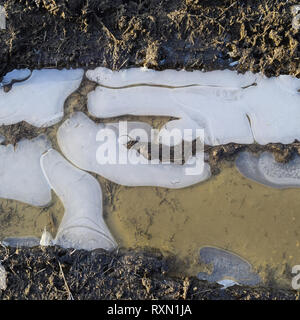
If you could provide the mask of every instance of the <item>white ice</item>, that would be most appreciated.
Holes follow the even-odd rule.
[[[97,124],[90,119],[84,113],[76,112],[60,126],[57,133],[57,140],[63,154],[75,165],[84,170],[94,172],[118,184],[129,186],[157,186],[171,188],[182,188],[205,180],[210,177],[210,167],[205,162],[203,170],[199,175],[186,175],[186,169],[194,166],[188,165],[165,164],[161,163],[157,164],[149,163],[145,164],[138,161],[134,163],[135,160],[142,156],[134,148],[128,149],[121,141],[115,145],[110,144],[109,147],[112,152],[113,148],[116,152],[109,153],[106,160],[101,165],[97,159],[97,152],[106,146],[108,142],[104,141],[96,141],[97,137],[111,133],[115,135],[117,139],[121,138],[116,124]],[[125,157],[128,153],[128,159],[127,164],[122,164],[118,159]],[[136,122],[134,125],[144,127],[145,124]]]
[[[63,203],[65,210],[64,215],[55,239],[54,243],[63,247],[81,249],[92,250],[96,248],[102,248],[108,250],[115,248],[116,244],[106,225],[102,216],[102,193],[101,188],[97,180],[89,174],[73,166],[67,161],[56,151],[52,149],[41,156],[41,165],[45,176],[51,186]]]
[[[49,246],[54,245],[54,239],[52,237],[51,233],[47,231],[46,227],[45,227],[41,237],[39,240],[39,245],[42,246]]]
[[[3,78],[1,84],[4,85],[10,84],[13,80],[21,81],[27,78],[31,75],[31,71],[28,69],[16,69],[6,74]]]
[[[243,75],[230,70],[206,72],[196,71],[191,72],[170,70],[158,71],[134,68],[126,70],[114,71],[103,68],[99,68],[87,72],[87,77],[102,84],[88,94],[88,110],[94,117],[105,118],[129,114],[136,115],[173,116],[180,119],[176,125],[180,129],[205,128],[205,143],[212,145],[226,144],[230,142],[249,144],[256,142],[263,145],[269,143],[291,143],[296,139],[300,140],[300,91],[300,79],[284,75],[274,78],[267,78],[259,74],[247,73]],[[174,86],[176,88],[152,86],[157,85]],[[118,87],[124,87],[121,89],[114,89]]]
[[[112,87],[116,88],[139,84],[170,86],[176,87],[181,86],[195,85],[204,86],[223,86],[225,82],[227,86],[231,87],[242,86],[246,86],[255,81],[255,76],[251,73],[246,73],[246,75],[237,74],[227,70],[222,71],[218,70],[206,73],[198,71],[191,72],[182,70],[178,71],[172,69],[161,71],[157,71],[145,68],[135,68],[123,69],[119,71],[113,71],[109,69],[101,67],[99,67],[94,70],[89,70],[85,73],[88,79],[104,86]]]
[[[49,186],[43,175],[40,165],[40,156],[52,146],[45,136],[40,136],[31,140],[24,139],[17,143],[15,147],[12,145],[4,146],[0,146],[0,198],[13,199],[37,206],[46,206],[51,200],[51,191]]]
[[[208,264],[212,266],[213,268],[212,272],[209,273],[205,272],[200,272],[197,277],[201,280],[206,280],[210,282],[218,282],[218,283],[226,286],[233,285],[233,283],[229,281],[232,280],[236,282],[236,284],[253,285],[257,285],[261,280],[258,274],[252,271],[252,267],[250,263],[239,256],[235,254],[220,248],[212,247],[202,247],[200,250],[200,259],[202,263]]]
[[[69,70],[64,70],[45,69],[41,70],[34,70],[28,80],[14,84],[11,90],[7,93],[0,87],[0,125],[8,125],[17,123],[21,121],[25,121],[32,125],[39,127],[48,126],[55,124],[63,118],[64,111],[63,109],[66,98],[74,91],[78,88],[81,82],[83,74],[83,70],[79,69]],[[22,77],[26,71],[20,70],[7,75],[4,78],[5,81]]]
[[[252,180],[267,186],[280,189],[287,188],[300,187],[300,157],[296,156],[293,160],[291,160],[287,163],[279,163],[275,160],[273,155],[268,152],[263,152],[260,156],[256,156],[247,152],[244,152],[239,154],[236,160],[236,165],[240,173],[246,177]]]
[[[220,288],[222,289],[226,289],[233,286],[238,285],[239,285],[239,283],[233,280],[229,279],[224,279],[216,282],[224,287]]]
[[[1,264],[0,262],[0,290],[6,290],[7,284],[7,273],[5,269]]]
[[[40,241],[39,238],[35,237],[27,236],[25,237],[9,237],[5,238],[1,241],[2,245],[10,247],[20,248],[23,247],[34,247],[38,246]]]

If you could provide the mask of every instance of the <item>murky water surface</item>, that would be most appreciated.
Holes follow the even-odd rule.
[[[173,270],[185,274],[194,275],[205,270],[205,266],[199,264],[199,249],[204,246],[214,246],[231,251],[248,260],[264,281],[271,283],[275,280],[277,284],[286,286],[290,285],[291,273],[291,266],[300,263],[300,221],[299,217],[300,199],[300,189],[279,190],[263,186],[247,179],[240,175],[234,166],[227,164],[219,174],[204,183],[180,190],[171,190],[159,188],[143,187],[138,188],[118,187],[113,196],[112,203],[105,206],[106,218],[109,227],[121,246],[128,247],[136,247],[147,246],[161,249],[166,255],[171,254],[176,255],[179,260]]]
[[[147,247],[160,249],[167,256],[177,256],[172,273],[187,275],[195,275],[209,269],[207,265],[199,263],[199,249],[204,246],[213,246],[233,252],[251,263],[254,269],[266,283],[286,286],[290,285],[291,275],[290,271],[292,266],[300,263],[300,221],[299,217],[300,199],[300,189],[279,190],[260,185],[241,176],[232,164],[225,164],[220,174],[201,184],[180,190],[148,187],[127,187],[116,185],[98,176],[104,195],[104,216],[110,230],[121,247],[130,248]],[[46,207],[41,208],[32,206],[13,200],[0,199],[0,238],[31,236],[41,237],[45,225],[54,237],[62,217],[64,209],[58,197],[53,192],[53,201]]]
[[[54,192],[52,192],[52,201],[46,207],[38,207],[29,205],[18,201],[5,199],[0,199],[0,240],[1,240],[7,237],[25,237],[32,236],[40,238],[45,227],[54,236],[56,233],[64,213],[64,208],[61,202]]]
[[[205,246],[211,246],[227,250],[238,255],[249,262],[253,267],[253,271],[257,273],[266,284],[290,287],[292,266],[300,263],[300,220],[299,216],[300,200],[300,189],[279,190],[263,186],[240,175],[232,163],[227,163],[222,169],[220,174],[203,183],[182,189],[169,189],[153,187],[126,187],[117,185],[96,175],[101,185],[103,193],[104,217],[108,226],[120,247],[130,248],[147,247],[160,249],[166,256],[176,256],[171,273],[196,276],[200,272],[208,272],[212,267],[199,262],[199,250]],[[52,202],[44,208],[35,207],[12,200],[0,199],[0,240],[6,237],[16,237],[33,236],[40,237],[45,227],[55,236],[64,212],[63,205],[53,192]],[[65,106],[65,120],[73,111],[84,110],[86,92],[90,90],[86,85],[68,99]],[[58,125],[45,129],[34,129],[31,135],[36,136],[40,133],[47,134],[54,148],[59,151],[56,139]],[[146,121],[154,127],[160,127],[170,119],[155,117],[122,117],[123,120]],[[13,137],[15,130],[7,131],[7,127],[2,127],[4,133],[10,133]]]

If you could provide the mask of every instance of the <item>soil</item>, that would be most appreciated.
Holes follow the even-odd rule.
[[[295,142],[291,144],[271,143],[264,145],[255,144],[245,145],[241,144],[231,143],[225,145],[215,146],[205,146],[205,150],[209,155],[209,163],[211,168],[212,174],[217,174],[220,172],[223,161],[234,161],[239,152],[243,151],[247,151],[256,154],[266,151],[271,152],[277,162],[286,163],[290,160],[295,156],[300,154],[300,143],[295,140]]]
[[[0,5],[4,4],[7,16],[6,22],[7,26],[6,30],[0,30],[0,79],[7,72],[17,68],[72,68],[81,67],[86,69],[102,66],[116,70],[133,66],[144,66],[160,70],[168,68],[193,70],[235,69],[239,72],[261,72],[269,76],[288,74],[300,77],[300,31],[292,28],[291,6],[298,2],[280,0],[272,1],[264,0],[259,2],[252,0],[245,1],[221,0],[212,1],[200,0],[163,0],[123,1],[93,0],[85,2],[77,0],[39,0],[22,2],[15,0],[0,1]],[[213,173],[218,173],[220,159],[233,160],[238,152],[245,149],[255,152],[266,150],[273,152],[277,161],[286,162],[296,153],[300,154],[300,143],[296,141],[291,145],[271,144],[266,146],[230,144],[216,147],[205,147],[210,155],[210,163]],[[0,128],[0,133],[6,137],[5,144],[15,143],[22,138],[31,138],[40,133],[49,133],[47,129],[36,129],[24,122]],[[79,108],[65,108],[65,115],[77,109],[86,112],[86,94],[96,86],[85,79],[76,97],[72,96],[73,100],[80,99],[82,102]],[[235,61],[235,66],[229,66]]]
[[[83,80],[79,88],[66,99],[64,106],[64,118],[58,123],[50,127],[37,128],[24,121],[14,124],[0,126],[0,135],[6,138],[1,144],[4,145],[13,144],[14,146],[22,139],[31,139],[41,134],[46,134],[55,148],[60,149],[57,143],[56,136],[56,132],[61,123],[73,113],[79,111],[84,113],[96,123],[105,122],[111,122],[123,120],[132,121],[139,121],[146,122],[154,128],[159,129],[167,122],[177,118],[169,117],[145,116],[137,116],[129,115],[104,119],[97,118],[89,114],[87,107],[87,96],[89,92],[95,90],[96,84],[88,79],[84,76]],[[290,144],[272,143],[265,145],[253,144],[247,145],[243,144],[231,143],[225,145],[215,146],[205,145],[205,152],[209,154],[209,163],[211,167],[212,174],[219,174],[223,161],[234,161],[239,152],[244,151],[255,153],[266,151],[272,152],[277,162],[287,162],[292,159],[296,154],[300,155],[300,143],[296,140]],[[195,152],[195,142],[192,146],[193,155]],[[171,147],[171,163],[172,161],[173,150]],[[131,148],[135,141],[127,146]],[[151,153],[149,153],[148,158],[151,159]],[[161,158],[161,150],[160,155]]]
[[[269,76],[284,74],[300,77],[300,32],[292,27],[291,5],[299,3],[295,0],[288,1],[282,0],[268,1],[244,0],[240,1],[228,0],[134,0],[130,1],[120,0],[91,0],[87,1],[75,0],[31,0],[25,1],[11,0],[0,1],[0,5],[4,4],[7,16],[7,30],[0,30],[0,77],[12,69],[26,67],[31,69],[48,68],[65,68],[76,67],[91,68],[102,66],[114,69],[126,68],[132,66],[145,66],[156,69],[179,68],[208,70],[230,68],[243,72],[248,71],[261,72]],[[231,63],[237,63],[234,67],[230,67]]]
[[[158,70],[168,69],[211,70],[228,68],[240,72],[261,72],[268,76],[287,74],[300,77],[300,31],[292,28],[291,6],[298,0],[264,0],[260,1],[250,0],[235,1],[231,0],[136,0],[132,1],[118,0],[113,1],[107,0],[30,0],[24,1],[12,0],[0,1],[0,5],[4,5],[7,17],[5,30],[0,30],[0,80],[5,73],[17,68],[39,69],[44,68],[78,68],[91,69],[101,66],[115,70],[137,66],[144,66]],[[272,288],[249,288],[237,286],[223,290],[216,284],[209,284],[192,277],[183,278],[171,276],[168,271],[173,262],[171,258],[166,259],[158,252],[139,250],[109,253],[102,250],[96,250],[92,252],[68,250],[56,247],[19,249],[0,247],[0,261],[7,272],[7,289],[0,292],[0,299],[204,299],[299,299],[299,292]],[[300,154],[300,144],[296,141],[291,145],[271,144],[266,146],[230,144],[216,147],[206,146],[213,173],[218,173],[221,160],[233,160],[238,152],[245,149],[257,152],[268,149],[274,153],[278,161],[287,161],[296,153]],[[6,143],[15,143],[23,137],[31,138],[40,133],[47,133],[56,148],[55,136],[56,128],[36,129],[23,122],[12,126],[1,126],[0,133],[6,136]],[[85,79],[81,88],[66,101],[66,114],[86,107],[86,94],[95,87]]]
[[[212,284],[193,278],[177,278],[168,276],[168,269],[172,262],[172,258],[166,259],[158,252],[142,251],[127,251],[110,253],[100,249],[89,252],[81,250],[68,250],[57,247],[13,249],[13,248],[0,247],[0,260],[7,273],[7,289],[0,292],[0,299],[72,299],[76,300],[89,299],[184,299],[192,300],[211,299],[239,299],[243,300],[260,299],[278,299],[299,300],[299,292],[295,291],[263,288],[250,288],[239,286],[223,289],[217,284]]]

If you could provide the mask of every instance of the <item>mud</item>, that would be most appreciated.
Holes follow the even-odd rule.
[[[29,0],[25,2],[16,0],[0,1],[5,6],[7,17],[7,29],[0,31],[0,80],[5,73],[17,68],[39,69],[44,68],[91,68],[102,66],[116,70],[136,66],[144,66],[158,70],[169,68],[193,70],[211,70],[228,68],[242,72],[261,72],[269,76],[287,74],[300,77],[300,31],[292,28],[291,6],[298,1],[276,0],[272,1],[194,0],[117,1],[99,0],[82,1],[76,0]],[[194,277],[174,275],[174,262],[179,263],[177,258],[157,252],[136,249],[110,253],[100,250],[91,252],[67,250],[58,247],[13,249],[0,246],[0,261],[8,273],[7,289],[0,292],[0,299],[198,299],[299,299],[299,292],[280,289],[275,286],[252,288],[237,286],[222,291],[218,285],[198,280]],[[296,153],[300,154],[300,143],[296,141],[291,145],[271,144],[266,146],[230,144],[216,147],[206,146],[212,171],[215,175],[221,171],[224,161],[233,161],[239,151],[246,150],[254,152],[272,151],[278,161],[286,162]],[[31,214],[17,215],[11,220],[17,202],[10,201],[2,216],[1,224],[6,236],[17,235],[12,227],[19,224],[21,230],[26,229],[40,237],[41,229],[46,225],[54,235],[59,224],[51,215],[41,218],[38,211],[27,207]],[[6,137],[5,144],[15,144],[22,138],[30,139],[42,133],[46,133],[55,149],[59,150],[56,139],[58,124],[50,128],[35,128],[24,122],[14,125],[0,127],[0,134]],[[87,113],[86,94],[95,88],[95,84],[84,79],[81,87],[65,101],[65,118],[74,111],[83,111]],[[114,196],[121,188],[97,176],[103,189],[105,207],[111,206],[115,210]],[[123,119],[145,121],[155,127],[160,127],[170,119],[158,117],[135,117],[127,116]],[[28,222],[37,220],[37,224],[33,226]],[[106,219],[111,218],[106,210]]]
[[[115,185],[112,201],[104,204],[105,219],[108,226],[120,247],[129,248],[149,247],[161,249],[163,256],[175,256],[170,273],[174,275],[192,276],[207,271],[207,266],[199,262],[199,252],[202,247],[211,246],[228,250],[236,254],[250,263],[254,271],[262,280],[260,284],[270,287],[291,288],[292,275],[291,271],[293,266],[299,264],[299,234],[300,222],[298,218],[299,198],[299,188],[280,190],[264,186],[247,179],[241,175],[231,162],[223,165],[220,173],[203,183],[179,190],[150,187],[133,188]]]
[[[296,291],[236,286],[223,290],[216,284],[209,284],[191,277],[182,278],[168,276],[168,268],[172,263],[172,259],[165,259],[160,253],[151,251],[126,251],[110,253],[100,249],[92,252],[69,250],[54,247],[26,249],[17,249],[0,247],[0,260],[7,273],[7,289],[0,291],[0,299],[72,299],[76,300],[91,299],[185,299],[193,300],[208,299],[239,299],[243,300],[260,299],[280,299],[299,300],[299,295]]]
[[[113,69],[118,69],[133,66],[145,66],[159,70],[167,68],[185,68],[189,70],[200,69],[208,70],[230,68],[243,72],[248,71],[264,73],[268,76],[281,74],[300,75],[299,58],[299,49],[300,31],[292,27],[293,16],[291,12],[291,5],[297,4],[297,0],[286,1],[282,0],[243,1],[225,0],[205,1],[201,0],[164,0],[124,1],[92,0],[83,2],[79,0],[29,0],[25,2],[14,0],[0,1],[0,5],[4,4],[7,16],[7,30],[0,30],[0,77],[12,69],[26,67],[32,69],[74,67],[93,68],[97,66],[103,66]]]

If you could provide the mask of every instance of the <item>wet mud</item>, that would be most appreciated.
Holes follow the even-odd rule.
[[[289,1],[281,0],[267,1],[245,0],[241,1],[227,0],[206,1],[174,0],[115,1],[95,0],[84,2],[77,0],[68,1],[64,0],[29,0],[25,2],[14,0],[0,1],[4,5],[7,16],[6,22],[7,28],[0,31],[0,77],[12,69],[26,67],[31,69],[76,67],[91,68],[102,66],[114,69],[119,69],[134,66],[144,66],[160,70],[168,68],[185,68],[189,70],[201,69],[208,70],[231,68],[240,71],[262,72],[268,76],[283,74],[300,76],[299,49],[300,31],[292,26],[293,18],[291,7],[299,1],[293,0]]]
[[[264,288],[252,288],[241,286],[235,286],[224,290],[217,284],[210,284],[205,281],[201,281],[193,277],[173,277],[168,275],[168,270],[173,260],[164,258],[160,253],[153,251],[122,251],[109,253],[101,249],[88,252],[81,250],[68,250],[57,247],[37,248],[30,249],[26,248],[20,249],[0,247],[0,260],[7,273],[7,290],[0,290],[0,299],[6,300],[19,299],[62,299],[66,300],[101,299],[172,299],[177,300],[181,299],[198,300],[208,299],[245,300],[280,300],[299,300],[299,292],[288,290]]]
[[[256,154],[267,150],[273,153],[277,161],[287,162],[296,154],[300,154],[300,143],[296,141],[292,144],[244,145],[231,143],[219,146],[205,146],[205,151],[209,155],[208,160],[214,177],[205,183],[180,190],[172,190],[157,188],[131,188],[117,185],[95,174],[103,190],[103,214],[109,228],[118,242],[119,246],[128,250],[133,247],[135,253],[143,248],[157,248],[166,260],[173,259],[168,268],[170,277],[194,277],[200,272],[207,272],[207,265],[199,264],[199,251],[201,246],[210,245],[231,250],[249,260],[259,274],[268,290],[279,288],[289,289],[291,281],[290,271],[293,264],[297,264],[298,241],[295,216],[298,200],[297,190],[286,190],[283,198],[278,197],[278,191],[260,186],[240,176],[233,167],[233,162],[240,151],[249,151]],[[48,128],[38,128],[23,122],[14,125],[0,126],[0,134],[5,138],[3,145],[14,144],[24,138],[31,139],[45,133],[55,149],[60,151],[56,137],[57,128],[74,112],[79,111],[83,112],[96,122],[110,122],[122,120],[133,121],[143,121],[158,129],[173,118],[168,117],[134,116],[130,115],[106,119],[92,117],[87,110],[87,94],[95,89],[96,84],[84,77],[80,87],[66,99],[64,106],[64,119],[58,123]],[[46,226],[54,238],[65,208],[54,194],[51,206],[43,208],[28,206],[13,200],[1,200],[0,238],[32,236],[39,238]],[[285,241],[279,237],[278,225],[285,226]],[[254,239],[246,230],[261,230]],[[272,244],[276,243],[276,253],[272,248]],[[257,246],[257,240],[265,245]],[[268,230],[259,226],[268,225]],[[162,273],[161,282],[166,278]],[[242,224],[246,229],[241,232]],[[205,230],[211,230],[209,236]],[[178,299],[182,296],[177,291]],[[77,298],[84,298],[81,294]],[[257,252],[259,246],[261,251]]]
[[[118,1],[94,0],[84,2],[77,0],[28,1],[0,0],[7,11],[7,28],[0,31],[0,78],[9,71],[18,68],[38,69],[43,68],[91,68],[102,66],[116,70],[129,67],[144,66],[158,70],[167,69],[212,70],[229,68],[241,72],[261,72],[269,76],[284,74],[300,77],[300,32],[292,27],[291,5],[297,4],[297,0],[253,1],[208,1],[172,0]],[[123,232],[118,242],[127,249],[112,253],[97,250],[92,252],[68,250],[56,247],[24,249],[0,247],[0,261],[8,274],[7,289],[0,292],[0,299],[231,299],[299,299],[299,292],[288,290],[290,264],[300,262],[295,260],[298,247],[292,248],[291,257],[282,255],[289,243],[285,242],[273,256],[268,247],[252,244],[244,232],[241,243],[233,242],[241,235],[233,234],[231,240],[225,225],[221,233],[216,229],[212,244],[221,247],[220,234],[227,236],[227,247],[249,259],[258,270],[265,254],[269,254],[269,264],[283,257],[285,265],[277,270],[265,268],[263,274],[266,287],[251,288],[236,286],[222,291],[218,285],[197,280],[193,275],[206,269],[199,269],[198,259],[200,246],[207,237],[198,242],[191,256],[192,262],[184,256],[188,251],[185,243],[173,237],[170,232],[184,231],[179,224],[184,223],[185,216],[179,213],[187,208],[176,207],[177,201],[165,202],[156,206],[163,212],[148,211],[143,219],[138,220],[144,213],[146,205],[150,209],[158,200],[163,201],[165,191],[148,188],[142,191],[142,197],[147,199],[139,206],[140,212],[135,212],[130,206],[137,196],[131,188],[124,188],[95,175],[100,182],[104,196],[104,216],[109,226],[116,235]],[[45,225],[54,237],[64,209],[56,201],[52,211],[41,216],[39,209],[23,207],[21,203],[9,200],[1,200],[0,236],[40,236]],[[273,153],[278,162],[287,162],[296,154],[300,154],[300,143],[296,141],[290,145],[270,144],[265,146],[231,144],[213,147],[205,146],[216,184],[220,190],[225,187],[224,176],[230,174],[224,166],[232,162],[240,151],[249,151],[256,153],[267,150]],[[31,139],[43,133],[48,136],[54,148],[59,151],[56,139],[56,131],[61,122],[49,128],[36,128],[24,122],[13,125],[0,127],[0,134],[6,138],[4,144],[15,144],[23,138]],[[86,96],[97,85],[84,79],[79,89],[65,101],[65,120],[73,111],[82,111],[88,114]],[[297,201],[296,190],[292,190],[285,201],[279,201],[278,206],[283,213],[289,207],[288,219],[279,212],[277,217],[287,229],[295,227],[293,216]],[[124,116],[124,120],[144,121],[159,129],[169,118]],[[169,228],[164,239],[156,236],[164,225],[169,224],[176,211],[180,219],[175,228]],[[276,203],[276,191],[262,191],[272,209]],[[261,238],[277,239],[281,231],[271,226],[268,235],[261,234]],[[227,210],[230,217],[223,216],[223,221],[241,219],[241,214]],[[216,214],[213,219],[208,208],[205,212],[207,224],[220,221]],[[184,267],[190,265],[190,269],[181,275],[173,267],[180,264]],[[255,215],[247,214],[248,221],[255,229],[258,210]],[[195,239],[201,234],[201,223],[196,223],[193,232]],[[141,246],[159,247],[162,253],[137,248]],[[95,122],[110,122],[121,118],[97,119],[90,116]],[[240,189],[235,176],[229,181],[233,187]],[[283,277],[282,285],[286,289],[278,289],[278,277]],[[265,214],[260,220],[267,226],[269,218]],[[213,207],[216,200],[211,196],[207,201]],[[255,189],[253,196],[259,196],[259,188]],[[296,232],[288,238],[293,242]],[[181,193],[194,194],[187,189]],[[254,210],[250,200],[249,211]],[[255,256],[258,247],[262,250]],[[253,185],[248,180],[244,184]]]

